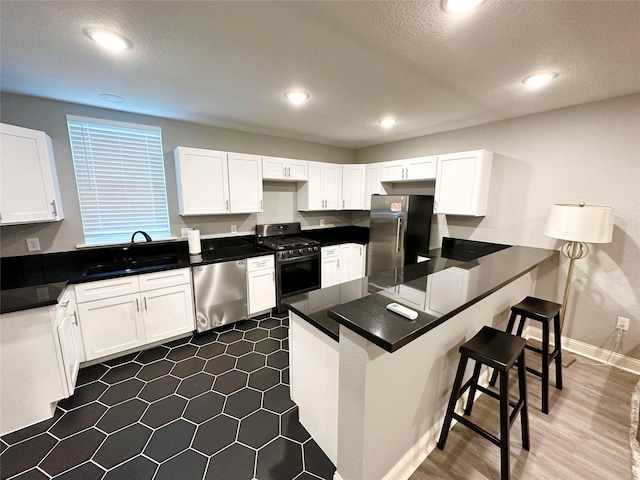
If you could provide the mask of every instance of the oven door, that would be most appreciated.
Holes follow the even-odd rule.
[[[321,276],[321,270],[320,253],[313,255],[284,259],[277,259],[276,264],[277,294],[277,301],[280,305],[280,300],[285,297],[314,290],[320,288]]]

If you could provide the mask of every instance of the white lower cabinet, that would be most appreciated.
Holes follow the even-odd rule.
[[[87,360],[91,360],[128,350],[146,344],[145,339],[143,319],[140,313],[140,301],[138,293],[85,303],[78,305],[80,321],[82,325],[83,339]]]
[[[275,274],[274,255],[251,258],[247,259],[247,286],[248,312],[249,316],[255,315],[271,309],[275,307],[276,301]]]
[[[86,360],[92,360],[121,352],[186,333],[195,329],[195,318],[189,269],[178,269],[76,285],[76,294]],[[95,300],[86,300],[91,298],[100,298]],[[118,294],[125,291],[130,293]]]
[[[365,276],[366,257],[365,246],[360,244],[349,243],[340,245],[324,247],[321,248],[321,287],[324,288],[338,284],[347,282]]]
[[[340,283],[339,271],[340,257],[340,249],[339,245],[334,246],[321,247],[321,288],[326,288]]]
[[[190,285],[181,285],[146,292],[142,294],[142,299],[144,311],[144,328],[146,343],[156,342],[193,330],[194,309]]]

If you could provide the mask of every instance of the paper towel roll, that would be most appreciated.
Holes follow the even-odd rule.
[[[187,236],[189,252],[190,255],[197,255],[201,253],[200,231],[198,230],[191,229],[187,231]]]

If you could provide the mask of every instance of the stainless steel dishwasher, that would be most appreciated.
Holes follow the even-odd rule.
[[[202,332],[217,327],[246,319],[248,314],[247,302],[246,259],[192,267],[196,313],[197,332]]]

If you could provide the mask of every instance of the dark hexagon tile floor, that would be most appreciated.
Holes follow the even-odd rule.
[[[53,418],[2,437],[0,441],[0,480],[40,479],[45,480],[222,480],[331,480],[336,469],[298,420],[297,406],[289,399],[288,318],[265,317],[248,320],[217,330],[177,340],[143,352],[130,354],[82,369],[79,374],[74,396],[59,403]]]

